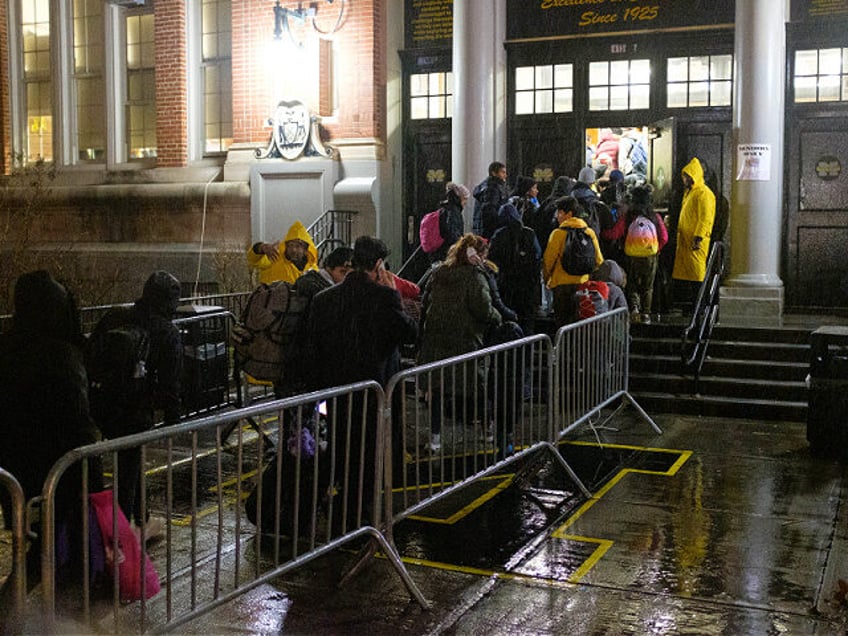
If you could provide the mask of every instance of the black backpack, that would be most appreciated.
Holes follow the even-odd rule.
[[[127,432],[109,430],[109,422],[115,421],[117,416],[128,408],[139,408],[148,400],[150,391],[147,368],[150,346],[150,333],[139,324],[134,310],[129,307],[117,307],[109,310],[98,323],[88,340],[85,352],[85,361],[89,384],[89,397],[90,413],[101,428],[105,425],[104,434],[111,438]]]
[[[562,228],[567,234],[561,257],[561,264],[566,273],[577,276],[589,275],[596,268],[596,251],[594,243],[584,227],[573,228]]]
[[[611,215],[610,208],[604,202],[597,198],[589,198],[585,199],[578,199],[579,208],[575,211],[574,216],[582,220],[594,231],[596,236],[600,238],[601,224],[601,219],[608,219]]]

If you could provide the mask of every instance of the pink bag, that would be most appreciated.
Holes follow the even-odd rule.
[[[89,495],[90,504],[95,514],[102,536],[106,557],[107,569],[113,576],[115,563],[118,564],[120,599],[125,602],[140,600],[142,596],[141,574],[140,567],[141,547],[138,539],[121,509],[117,507],[118,555],[113,554],[113,495],[111,489]],[[148,600],[160,591],[160,581],[148,554],[146,554],[144,567],[145,595]]]

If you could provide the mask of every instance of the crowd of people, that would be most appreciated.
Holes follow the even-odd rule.
[[[510,191],[504,163],[492,162],[487,178],[471,191],[463,184],[449,183],[439,212],[443,246],[431,254],[432,266],[418,283],[403,279],[386,267],[387,249],[381,239],[359,236],[352,247],[338,247],[320,262],[314,242],[300,221],[293,224],[281,242],[253,244],[247,251],[247,261],[264,284],[282,280],[308,300],[300,352],[302,385],[312,390],[372,379],[383,387],[401,367],[401,347],[413,347],[420,364],[460,355],[535,333],[541,309],[550,306],[557,326],[581,319],[580,292],[604,290],[606,308],[629,307],[632,322],[650,321],[660,255],[672,241],[675,245],[672,275],[682,299],[691,302],[704,275],[711,237],[726,230],[726,203],[719,198],[720,215],[716,222],[716,196],[706,181],[704,165],[695,157],[681,171],[684,190],[673,238],[662,216],[654,210],[650,185],[626,183],[621,171],[612,169],[601,187],[589,165],[574,178],[559,176],[549,197],[540,202],[537,181],[520,175]],[[172,322],[180,295],[180,282],[166,271],[152,273],[132,309],[105,316],[86,342],[71,292],[44,270],[21,275],[15,287],[13,328],[0,337],[0,409],[4,411],[0,464],[20,479],[27,499],[37,495],[52,464],[67,451],[104,437],[118,437],[152,428],[159,410],[168,424],[180,418],[180,365],[183,356],[179,333]],[[144,391],[131,399],[104,396],[101,386],[93,387],[87,358],[92,342],[129,324],[146,333]],[[161,535],[161,523],[143,514],[139,491],[140,449],[119,453],[118,502],[143,542]],[[70,521],[78,511],[80,474],[70,473],[57,497],[58,520]],[[439,451],[445,397],[438,388],[427,395],[431,414],[431,451]],[[89,492],[103,488],[102,472],[96,463],[88,469]],[[462,209],[473,198],[473,232],[463,233]],[[450,398],[453,406],[480,393],[469,385]],[[467,381],[477,386],[487,381],[482,366]],[[350,438],[374,445],[376,429]],[[8,501],[2,501],[6,523],[10,520]],[[38,580],[37,561],[31,565],[33,583]],[[375,408],[353,402],[345,408]],[[359,447],[347,450],[358,457]],[[497,441],[505,449],[508,439]]]

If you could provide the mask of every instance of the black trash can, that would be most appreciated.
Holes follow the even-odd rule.
[[[227,352],[229,315],[222,306],[183,305],[177,308],[176,323],[180,331],[184,353],[181,395],[184,413],[187,414],[219,408],[228,404],[229,390],[228,380],[229,368]]]
[[[807,437],[811,451],[815,456],[845,459],[848,455],[848,327],[827,326],[817,329],[810,335],[811,357],[809,375],[807,430]]]

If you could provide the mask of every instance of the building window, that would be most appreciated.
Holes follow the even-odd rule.
[[[225,152],[232,143],[232,79],[231,0],[203,0],[201,14],[201,33],[203,116],[204,153],[216,153]]]
[[[21,13],[23,68],[26,130],[24,135],[26,147],[23,152],[26,161],[53,160],[53,141],[52,88],[50,58],[50,17],[49,0],[23,0],[21,4]]]
[[[127,156],[132,159],[155,157],[157,153],[156,124],[155,81],[154,17],[153,13],[131,14],[126,15],[126,78]]]
[[[589,66],[589,111],[605,111],[647,109],[650,105],[650,61],[646,59],[634,60],[608,61],[591,62]]]
[[[106,120],[104,66],[103,2],[99,0],[74,0],[73,9],[73,80],[75,91],[78,160],[83,161],[105,161],[106,144]]]
[[[668,58],[667,63],[667,107],[674,108],[719,106],[727,106],[731,105],[732,89],[732,77],[733,55],[706,56]]]
[[[573,112],[573,66],[569,64],[516,67],[515,72],[515,115],[545,113],[554,113]]]
[[[429,119],[448,118],[452,117],[452,72],[436,72],[435,73],[415,74],[410,76],[411,88],[410,111],[412,119]]]
[[[794,85],[794,99],[795,103],[819,102],[848,101],[848,48],[830,48],[828,49],[799,50],[795,52]]]

